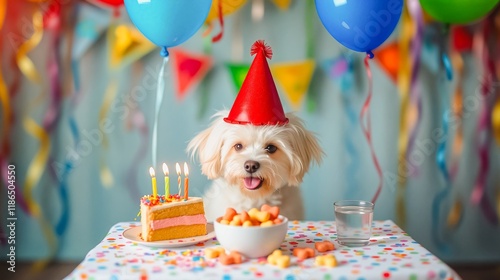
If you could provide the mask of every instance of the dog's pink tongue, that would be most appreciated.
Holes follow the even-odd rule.
[[[250,190],[256,189],[259,185],[260,185],[261,181],[259,178],[253,177],[248,177],[244,178],[245,187]]]

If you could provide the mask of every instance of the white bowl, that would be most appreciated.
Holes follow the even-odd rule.
[[[278,249],[285,239],[288,228],[288,219],[280,214],[279,218],[282,219],[282,223],[266,227],[254,226],[248,227],[225,225],[218,222],[222,219],[219,217],[214,223],[215,234],[217,239],[221,245],[225,249],[229,251],[236,251],[249,258],[253,258],[266,257],[276,249]]]

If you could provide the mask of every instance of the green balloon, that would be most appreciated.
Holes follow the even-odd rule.
[[[420,0],[422,9],[435,19],[444,23],[455,24],[467,24],[478,20],[482,18],[490,12],[497,5],[500,0]]]

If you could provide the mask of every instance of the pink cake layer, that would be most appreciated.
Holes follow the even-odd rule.
[[[182,216],[157,220],[152,221],[151,224],[151,228],[152,230],[156,230],[164,228],[185,225],[202,224],[206,224],[206,219],[204,215],[205,214],[196,214],[198,215],[186,216]]]

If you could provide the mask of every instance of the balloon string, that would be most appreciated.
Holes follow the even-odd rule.
[[[155,109],[154,122],[152,136],[152,162],[154,167],[156,167],[157,147],[157,137],[158,123],[158,119],[159,113],[163,99],[165,88],[165,82],[164,77],[165,71],[165,67],[169,60],[169,56],[165,56],[162,63],[160,71],[158,77],[158,83],[156,96]]]
[[[366,72],[368,79],[368,95],[363,105],[360,115],[361,127],[364,135],[367,141],[369,146],[372,159],[379,177],[379,183],[375,194],[374,194],[371,202],[375,204],[381,191],[383,183],[382,170],[376,155],[372,140],[370,115],[369,117],[371,101],[373,93],[373,79],[371,69],[369,63],[369,59],[374,55],[369,53],[365,58],[364,61]]]
[[[214,43],[219,41],[222,39],[224,31],[224,19],[222,7],[222,0],[219,0],[218,3],[218,17],[220,28],[220,32],[212,38],[212,42]]]

